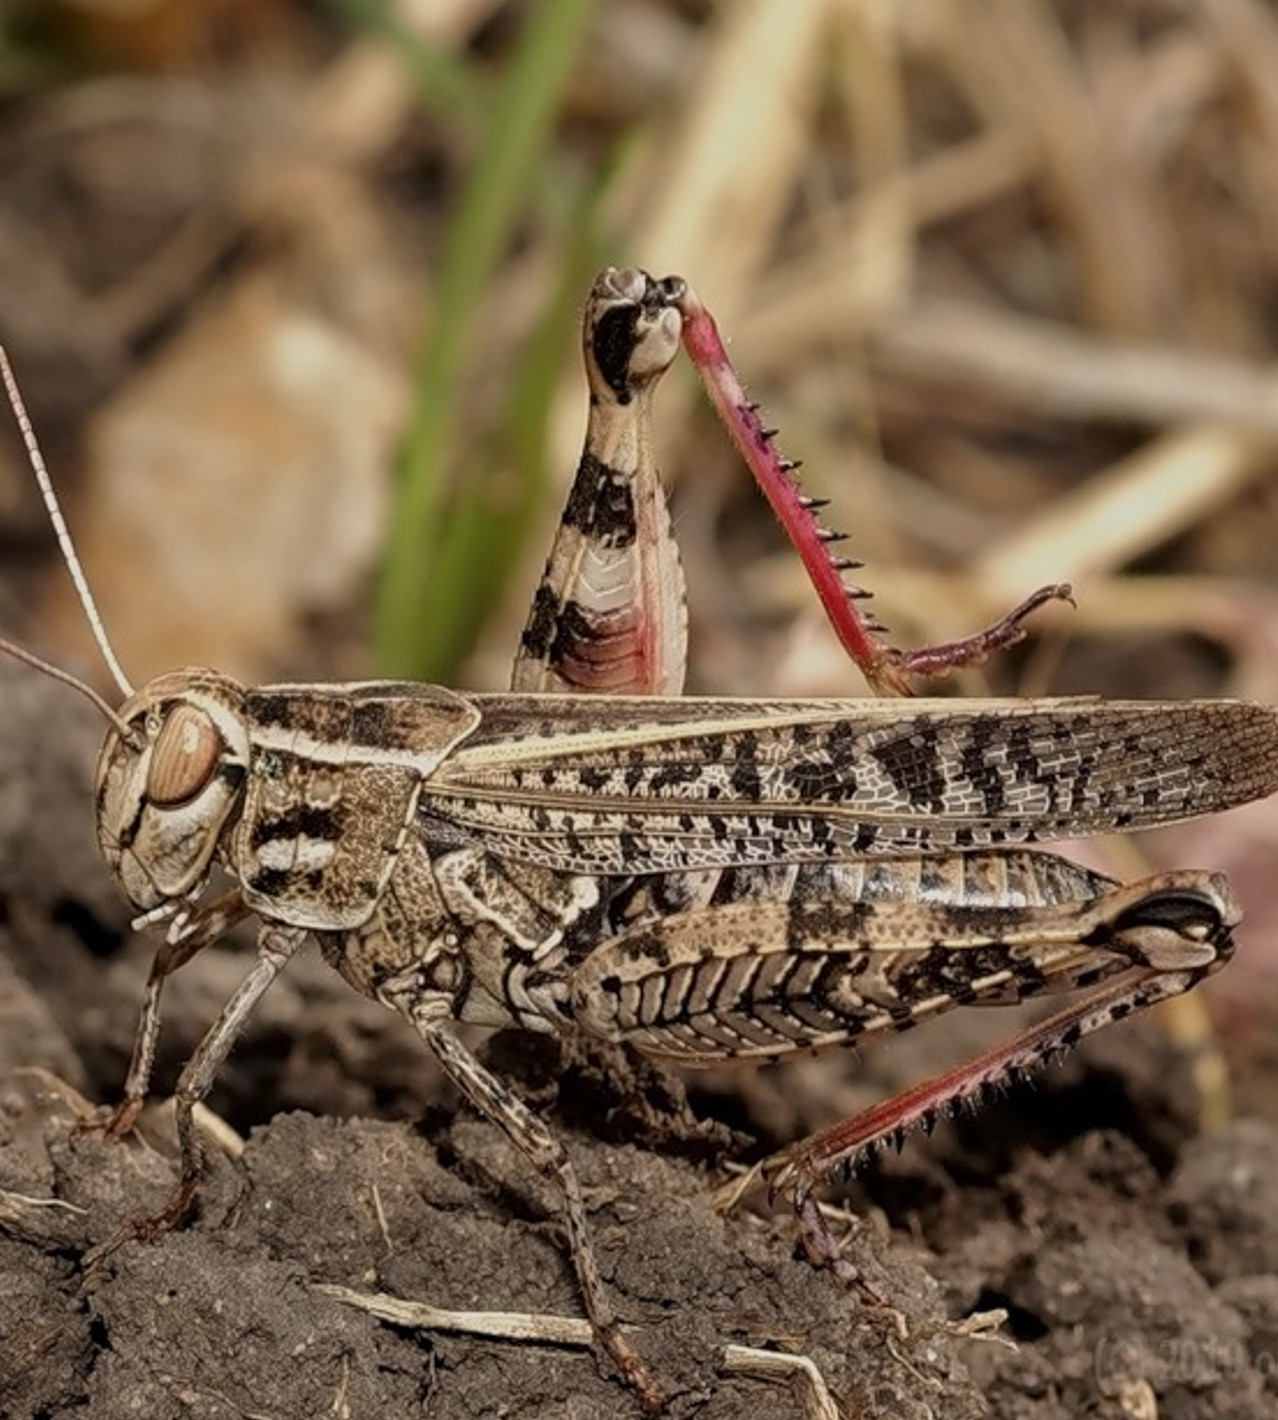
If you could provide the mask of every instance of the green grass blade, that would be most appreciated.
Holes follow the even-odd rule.
[[[436,314],[418,366],[415,414],[404,451],[378,608],[377,633],[379,660],[389,674],[443,677],[453,666],[430,643],[456,647],[459,638],[451,632],[436,638],[434,626],[451,615],[447,603],[460,599],[460,590],[440,581],[440,567],[456,562],[458,554],[442,552],[453,537],[470,544],[470,533],[448,531],[458,499],[449,470],[469,462],[465,431],[456,427],[463,382],[472,345],[474,320],[497,262],[509,248],[515,229],[539,183],[545,182],[553,123],[595,0],[546,0],[530,10],[524,41],[497,94],[471,179],[450,230],[443,259]]]

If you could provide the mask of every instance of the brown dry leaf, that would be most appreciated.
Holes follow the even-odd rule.
[[[207,312],[167,349],[162,365],[142,373],[100,412],[89,435],[87,488],[75,519],[82,557],[119,654],[134,679],[193,662],[260,679],[291,657],[300,616],[350,603],[373,565],[381,544],[393,447],[408,400],[403,374],[333,325],[288,301],[274,284],[262,278],[239,287],[220,310]],[[40,644],[83,646],[82,613],[59,573]]]

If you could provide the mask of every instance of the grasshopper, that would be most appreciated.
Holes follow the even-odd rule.
[[[562,1142],[457,1039],[456,1022],[587,1033],[681,1065],[775,1057],[908,1029],[956,1005],[999,1003],[1106,982],[1101,995],[972,1071],[862,1125],[837,1126],[795,1158],[786,1179],[803,1214],[814,1178],[872,1138],[1153,999],[1185,990],[1227,961],[1240,913],[1221,875],[1177,870],[1125,886],[1026,846],[1054,837],[1142,827],[1232,807],[1278,788],[1278,716],[1264,706],[1217,701],[749,699],[683,697],[683,578],[652,456],[652,394],[684,339],[711,375],[739,440],[766,454],[771,438],[717,363],[704,309],[683,281],[625,269],[600,276],[586,305],[583,345],[591,399],[585,450],[520,647],[509,694],[383,681],[247,687],[212,669],[176,670],[134,690],[113,656],[5,358],[0,365],[38,481],[91,628],[124,698],[120,707],[8,641],[3,648],[83,690],[108,722],[96,773],[96,831],[107,866],[144,924],[161,930],[122,1102],[107,1127],[118,1134],[132,1125],[150,1082],[164,979],[243,917],[260,920],[256,960],[183,1069],[175,1094],[182,1177],[165,1210],[140,1230],[174,1226],[193,1204],[202,1166],[193,1116],[259,999],[308,938],[353,987],[405,1016],[464,1094],[561,1189],[572,1261],[596,1342],[649,1406],[660,1396],[600,1282],[581,1188]],[[888,654],[867,639],[862,658],[883,689],[904,689],[909,671],[955,664],[1016,638],[1024,612],[1061,589],[1046,589],[993,629],[956,647]],[[215,866],[232,886],[211,896]]]

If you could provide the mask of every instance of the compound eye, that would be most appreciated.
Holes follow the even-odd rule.
[[[178,704],[168,713],[155,743],[149,768],[146,793],[148,801],[156,807],[167,808],[178,807],[193,798],[209,783],[217,768],[223,747],[222,740],[209,716],[203,710],[188,704]]]

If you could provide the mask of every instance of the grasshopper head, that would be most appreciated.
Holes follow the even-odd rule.
[[[238,807],[249,760],[249,737],[245,720],[243,687],[213,670],[192,669],[159,676],[128,697],[103,745],[96,770],[97,833],[105,861],[130,901],[144,912],[192,900],[201,890],[224,829]]]
[[[96,774],[97,833],[105,861],[130,901],[149,915],[173,916],[199,896],[222,834],[240,799],[250,757],[243,688],[225,675],[200,669],[169,673],[134,691],[112,649],[67,526],[7,356],[0,345],[0,382],[7,395],[57,540],[90,629],[125,703],[119,713],[89,684],[0,636],[0,651],[77,690],[91,701],[111,726],[99,756]]]

